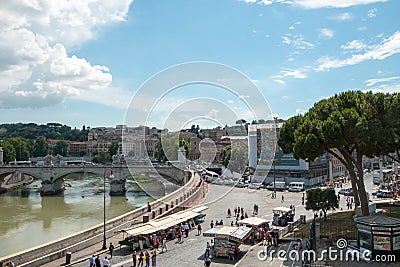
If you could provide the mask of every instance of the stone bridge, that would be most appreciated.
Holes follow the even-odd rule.
[[[181,169],[174,166],[159,166],[155,167],[151,166],[133,166],[121,165],[117,166],[111,165],[110,166],[104,165],[95,166],[85,165],[73,165],[69,166],[0,166],[0,176],[18,173],[31,176],[42,181],[42,187],[40,191],[41,195],[46,195],[55,194],[64,190],[64,177],[69,174],[76,173],[91,173],[108,179],[112,177],[110,184],[110,195],[120,195],[125,193],[126,189],[125,185],[127,177],[139,174],[159,174],[170,179],[177,184],[184,184],[186,181],[187,174]]]

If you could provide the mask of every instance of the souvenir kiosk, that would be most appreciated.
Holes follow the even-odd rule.
[[[227,257],[231,259],[234,259],[236,255],[240,253],[239,247],[243,242],[251,233],[251,228],[246,227],[242,226],[238,227],[224,226],[220,228],[213,228],[203,233],[203,236],[208,237],[214,237],[214,245],[213,249],[216,257]]]
[[[293,222],[294,220],[294,213],[292,209],[285,207],[277,207],[273,209],[273,219],[272,224],[276,226],[282,226],[284,227],[288,225],[288,222]]]
[[[378,255],[395,255],[396,261],[400,261],[400,219],[385,216],[377,215],[373,215],[371,216],[356,217],[355,221],[357,229],[357,239],[358,247],[362,250],[371,250],[373,259]]]

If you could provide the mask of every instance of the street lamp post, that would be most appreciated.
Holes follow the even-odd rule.
[[[105,186],[106,172],[104,169],[103,182],[103,241],[102,250],[103,250],[107,249],[106,242],[106,223],[105,225],[106,219],[106,193]]]
[[[274,198],[276,198],[276,165],[275,158],[277,146],[277,117],[273,117],[274,121],[275,137],[274,139],[275,147],[273,162],[274,171],[273,175],[274,181]]]
[[[103,250],[107,249],[106,242],[106,191],[105,186],[106,174],[106,170],[104,170],[103,181],[103,241],[102,250]],[[111,169],[109,178],[112,179],[114,178],[113,173],[113,172]]]

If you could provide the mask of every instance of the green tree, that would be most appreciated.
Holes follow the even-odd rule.
[[[221,151],[220,156],[219,163],[225,166],[225,168],[227,168],[230,161],[231,153],[231,146],[229,145],[227,146],[225,146]]]
[[[112,142],[108,149],[108,153],[109,153],[111,157],[117,154],[118,154],[119,146],[118,142],[114,141],[112,141]]]
[[[15,150],[15,159],[18,161],[25,161],[29,160],[30,156],[29,149],[29,145],[28,140],[25,139],[20,137],[13,137],[15,138],[11,138],[7,139],[13,146]]]
[[[190,150],[190,139],[189,137],[185,137],[179,136],[179,133],[168,133],[161,136],[161,140],[156,143],[155,148],[155,157],[158,162],[172,161],[176,161],[178,158],[178,152],[179,144],[182,143],[186,151],[186,157]]]
[[[348,91],[317,102],[304,116],[298,115],[287,120],[280,131],[280,137],[278,143],[285,153],[292,153],[298,158],[312,160],[321,155],[326,151],[334,156],[346,166],[352,185],[356,207],[360,205],[364,216],[369,214],[367,197],[364,184],[362,160],[364,155],[369,157],[378,156],[385,152],[390,150],[391,141],[395,127],[390,120],[399,120],[392,114],[396,113],[392,104],[394,95],[368,92]]]
[[[159,163],[164,162],[168,159],[166,157],[164,151],[164,149],[163,151],[161,140],[160,140],[156,143],[155,148],[155,158]]]
[[[47,155],[48,153],[48,145],[45,138],[44,137],[40,137],[35,140],[33,151],[33,156],[36,157],[43,157]]]
[[[339,205],[338,200],[336,196],[335,191],[333,188],[320,189],[321,188],[313,188],[315,189],[311,189],[307,190],[307,194],[306,207],[305,205],[306,210],[314,210],[312,211],[317,212],[321,209],[324,215],[324,220],[326,220],[326,214],[328,210],[334,210],[339,207]]]
[[[12,143],[7,140],[3,140],[2,144],[3,154],[3,160],[6,164],[7,163],[14,161],[16,158],[16,152],[14,147]]]
[[[104,164],[110,162],[111,158],[109,153],[107,152],[101,152],[100,154],[92,157],[92,162],[96,163],[100,163]]]
[[[232,171],[234,171],[240,173],[244,172],[248,164],[248,157],[247,146],[241,143],[234,143],[225,147],[221,150],[220,159],[220,163],[224,165],[224,166]]]
[[[68,150],[68,144],[65,140],[61,140],[57,142],[54,148],[53,153],[55,155],[67,156]]]

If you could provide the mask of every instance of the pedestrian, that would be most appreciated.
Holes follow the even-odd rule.
[[[211,260],[208,256],[205,260],[204,265],[205,266],[207,267],[211,265]]]
[[[156,267],[156,251],[154,250],[151,257],[151,265],[152,267]]]
[[[112,258],[114,249],[114,244],[113,246],[112,242],[110,242],[109,250],[110,256],[110,260]]]
[[[210,252],[211,246],[209,242],[208,241],[206,245],[205,258],[208,258],[210,256]]]
[[[234,226],[234,224],[232,220],[231,222],[231,226]]]
[[[90,266],[91,267],[95,267],[95,257],[96,256],[92,255],[89,260]]]
[[[228,208],[227,213],[227,217],[231,217],[231,212],[230,208]]]
[[[133,251],[132,256],[132,260],[133,264],[132,267],[136,267],[137,261],[137,255],[136,251]]]
[[[109,267],[109,263],[110,265],[108,258],[107,260],[107,255],[103,260],[103,267]]]
[[[149,251],[146,251],[145,254],[146,260],[145,258],[145,263],[146,263],[145,267],[150,267],[150,261],[151,259]]]
[[[151,212],[151,206],[149,202],[147,202],[147,212]]]
[[[139,255],[138,263],[138,267],[142,267],[143,265],[143,261],[145,260],[145,256],[142,250]]]
[[[282,203],[285,202],[284,197],[284,195],[282,195],[281,201]]]
[[[165,252],[164,251],[165,248],[165,251],[168,251],[167,245],[167,241],[165,235],[162,240],[162,247],[161,252]]]
[[[322,209],[320,212],[320,218],[322,218],[323,214]]]
[[[235,207],[234,210],[235,218],[237,214],[237,207]]]
[[[186,222],[184,226],[185,236],[188,237],[189,231],[189,224]]]
[[[213,228],[214,227],[214,223],[212,219],[210,225],[210,228]]]
[[[98,255],[95,260],[95,267],[101,267],[101,265],[100,260]]]
[[[202,234],[201,233],[202,227],[200,223],[197,225],[198,236]]]
[[[180,237],[181,235],[180,243],[183,243],[184,241],[184,239],[185,235],[183,231],[181,229],[180,233],[181,233]]]

